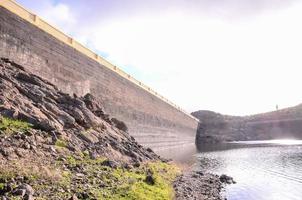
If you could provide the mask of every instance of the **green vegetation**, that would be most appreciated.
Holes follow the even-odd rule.
[[[71,185],[70,184],[71,176],[69,171],[64,171],[57,166],[53,165],[44,164],[43,166],[33,161],[29,162],[26,160],[20,160],[10,163],[0,164],[0,192],[4,189],[6,185],[10,182],[10,186],[15,189],[18,185],[15,181],[20,178],[26,183],[27,183],[33,187],[35,191],[47,191],[48,195],[42,195],[34,199],[36,199],[48,199],[49,194],[56,196],[54,197],[62,197],[66,198],[68,194],[62,195],[59,191],[55,191],[61,188],[65,188]],[[13,196],[12,194],[8,194],[10,199],[14,199],[23,198]],[[53,193],[49,192],[52,191]],[[55,198],[60,199],[62,198]]]
[[[14,132],[25,132],[32,128],[32,124],[22,121],[8,118],[4,117],[1,117],[0,120],[0,130],[4,131],[4,133],[10,134]]]
[[[66,141],[58,139],[55,143],[56,148],[57,147],[66,148],[67,146],[67,145]]]
[[[61,177],[61,172],[57,172],[59,171],[53,166],[44,166],[42,167],[33,163],[27,163],[24,161],[15,161],[9,164],[1,164],[0,167],[0,183],[3,183],[3,181],[13,179],[17,177],[22,177],[26,178],[29,182],[34,182],[38,180],[43,180],[52,181],[59,180]]]
[[[113,176],[117,181],[116,188],[112,189],[101,191],[101,195],[97,199],[109,199],[134,200],[138,199],[149,200],[164,200],[173,199],[173,192],[172,183],[175,178],[180,172],[178,168],[170,164],[159,162],[151,162],[137,169],[126,171],[119,169],[114,170],[111,172]],[[154,185],[146,183],[146,175],[149,170],[151,173],[155,181]]]
[[[5,184],[4,183],[0,183],[0,190],[3,190],[5,188]]]
[[[172,183],[175,177],[181,172],[176,166],[158,161],[141,164],[141,166],[132,168],[112,167],[107,166],[109,162],[106,158],[90,159],[86,153],[80,153],[79,155],[62,157],[57,162],[47,166],[39,167],[37,165],[21,163],[20,161],[11,165],[0,165],[0,191],[8,181],[20,177],[26,177],[27,182],[32,186],[37,193],[37,199],[68,199],[73,194],[78,195],[79,199],[82,199],[81,195],[86,193],[89,197],[86,199],[115,200],[166,200],[173,199],[173,190]],[[152,176],[154,182],[146,181],[146,176]]]
[[[81,172],[86,175],[82,183],[89,183],[91,186],[88,191],[84,186],[86,184],[79,184],[77,190],[79,192],[85,191],[93,196],[93,198],[100,199],[123,200],[134,200],[138,199],[147,200],[164,200],[173,199],[173,192],[172,183],[175,178],[181,171],[174,165],[161,162],[152,162],[143,164],[141,167],[131,169],[117,168],[112,168],[101,165],[106,159],[100,159],[92,160],[86,157],[80,160],[70,156],[67,160],[68,165],[72,168],[76,166],[80,166],[85,170]],[[147,174],[151,174],[154,180],[154,184],[151,184],[146,181]],[[73,175],[70,180],[78,178]]]

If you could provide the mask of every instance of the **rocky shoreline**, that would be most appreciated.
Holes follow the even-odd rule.
[[[226,198],[222,196],[223,190],[227,184],[234,184],[235,182],[231,177],[224,175],[220,176],[208,173],[204,173],[200,171],[189,171],[184,173],[176,179],[173,185],[175,192],[175,200],[226,200]]]

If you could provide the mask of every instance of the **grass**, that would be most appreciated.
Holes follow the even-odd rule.
[[[55,195],[57,199],[66,199],[68,194],[60,194],[60,192],[55,190],[59,188],[67,188],[70,184],[71,179],[71,175],[69,171],[64,171],[57,166],[53,165],[37,163],[33,161],[28,162],[25,158],[21,160],[17,160],[9,163],[0,164],[0,192],[4,188],[6,184],[19,177],[24,177],[24,182],[32,186],[34,190],[38,192],[42,192],[47,191],[49,195]],[[43,196],[43,195],[38,197],[34,199],[49,199],[48,196]],[[14,197],[11,193],[7,195],[9,195],[9,199],[20,198],[18,197]],[[11,184],[12,188],[15,188],[19,185]]]
[[[79,155],[75,156],[71,155],[59,160],[55,163],[45,166],[36,165],[32,163],[21,162],[20,159],[14,163],[0,165],[0,189],[4,187],[4,183],[12,179],[20,176],[27,177],[28,182],[34,189],[38,195],[36,197],[41,200],[46,199],[66,199],[70,198],[71,193],[80,195],[82,193],[90,194],[88,199],[109,200],[166,200],[173,199],[174,195],[173,190],[172,183],[180,172],[179,168],[172,164],[164,163],[160,161],[144,163],[139,167],[127,169],[121,167],[117,168],[111,168],[102,164],[107,158],[90,159],[86,152],[83,152]],[[147,174],[151,174],[154,179],[154,184],[146,183]],[[71,189],[72,193],[63,192]],[[79,176],[80,173],[84,176]],[[82,197],[78,196],[79,200]]]
[[[5,184],[4,183],[0,183],[0,190],[3,190],[5,186]]]
[[[131,169],[119,168],[116,169],[101,165],[107,158],[101,158],[93,160],[89,158],[90,157],[84,154],[80,158],[78,157],[68,156],[64,163],[70,169],[72,169],[80,166],[84,170],[80,173],[86,174],[82,182],[84,184],[78,184],[76,190],[79,194],[84,191],[90,194],[92,199],[109,200],[138,200],[136,199],[145,200],[166,200],[173,199],[174,194],[172,184],[178,174],[180,174],[180,169],[172,164],[164,163],[159,161],[155,162],[149,162],[141,165],[140,167]],[[78,179],[75,174],[71,171],[66,175],[68,182],[73,182]],[[147,175],[147,172],[152,174],[155,182],[152,186],[145,181]],[[90,185],[89,189],[85,188],[86,183]],[[103,185],[103,187],[99,186]]]
[[[25,132],[31,129],[33,125],[29,123],[22,121],[9,118],[3,117],[1,117],[0,120],[0,130],[1,130],[5,133],[10,134],[14,132]]]
[[[64,141],[59,139],[55,142],[55,146],[57,147],[66,148],[67,146],[67,145],[66,141]]]
[[[134,200],[138,199],[147,200],[164,200],[173,199],[174,193],[173,194],[172,182],[181,171],[174,165],[161,162],[151,162],[146,164],[140,168],[132,171],[124,171],[120,169],[114,170],[113,174],[121,184],[119,184],[115,190],[110,191],[111,195],[108,199]],[[145,182],[146,176],[146,171],[151,171],[155,180],[155,185],[150,185]]]
[[[71,157],[67,160],[71,166],[81,166],[85,169],[84,174],[87,174],[85,182],[88,182],[92,184],[89,192],[95,199],[125,200],[166,200],[173,199],[173,191],[172,182],[181,171],[174,165],[161,162],[152,162],[143,164],[140,168],[128,169],[120,168],[114,169],[100,165],[105,159],[94,160],[86,159],[79,161]],[[145,180],[148,172],[151,172],[155,180],[155,185],[149,185]],[[86,190],[79,185],[78,191]],[[102,184],[106,186],[103,188],[98,187]]]
[[[90,159],[88,150],[77,156],[64,156],[65,159],[55,162],[41,165],[41,161],[37,159],[35,164],[26,160],[9,161],[8,163],[0,163],[0,190],[4,188],[7,182],[18,177],[26,177],[27,182],[37,191],[37,199],[66,199],[70,198],[70,193],[62,192],[68,190],[72,187],[72,193],[78,194],[85,192],[89,194],[92,199],[109,200],[166,200],[173,199],[173,190],[172,183],[180,172],[179,168],[172,164],[164,163],[159,161],[144,163],[139,167],[129,169],[121,168],[111,168],[102,164],[107,158]],[[32,124],[22,121],[4,117],[0,117],[0,133],[9,134],[16,132],[21,132],[25,133],[32,128]],[[63,140],[57,140],[55,146],[63,149],[67,147],[68,143]],[[149,184],[145,181],[148,174],[151,173],[154,180],[154,184]],[[79,173],[85,176],[77,177]],[[80,171],[74,170],[79,168]]]
[[[42,166],[37,164],[31,163],[27,163],[26,160],[19,160],[13,162],[4,164],[0,164],[0,182],[4,180],[9,180],[13,178],[20,177],[25,177],[30,181],[43,180],[41,179],[46,180],[54,182],[60,180],[61,178],[61,171],[57,169],[53,166]]]
[[[47,168],[39,166],[34,167],[32,164],[25,164],[18,161],[9,165],[0,165],[0,190],[5,186],[4,183],[19,176],[26,177],[28,182],[38,194],[37,199],[66,199],[70,198],[70,193],[63,192],[72,187],[72,192],[78,195],[84,192],[90,195],[88,199],[111,200],[166,200],[173,199],[173,190],[172,183],[175,178],[181,171],[176,166],[158,161],[143,164],[139,167],[130,169],[118,168],[114,169],[101,164],[107,159],[103,158],[93,160],[83,154],[83,157],[77,157],[69,156],[64,161],[60,161],[57,166],[48,166]],[[148,173],[151,173],[154,179],[154,184],[149,184],[145,181]],[[77,173],[85,174],[80,180]],[[64,170],[59,166],[63,165],[68,166]],[[81,171],[73,170],[80,167]]]

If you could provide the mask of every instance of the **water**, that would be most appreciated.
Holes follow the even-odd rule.
[[[227,186],[225,193],[227,199],[232,200],[302,200],[302,141],[293,141],[288,140],[284,141],[257,141],[229,143],[228,144],[220,145],[219,148],[211,146],[208,146],[203,149],[201,153],[197,154],[198,162],[203,170],[218,174],[226,174],[233,177],[237,184]]]

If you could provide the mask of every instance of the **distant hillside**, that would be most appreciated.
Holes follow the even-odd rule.
[[[261,140],[270,139],[291,138],[295,138],[302,139],[302,104],[292,107],[276,111],[265,113],[241,117],[235,116],[224,115],[210,111],[200,110],[191,114],[200,120],[200,124],[198,129],[197,138],[197,142],[208,143],[214,143],[223,141],[246,140]]]

